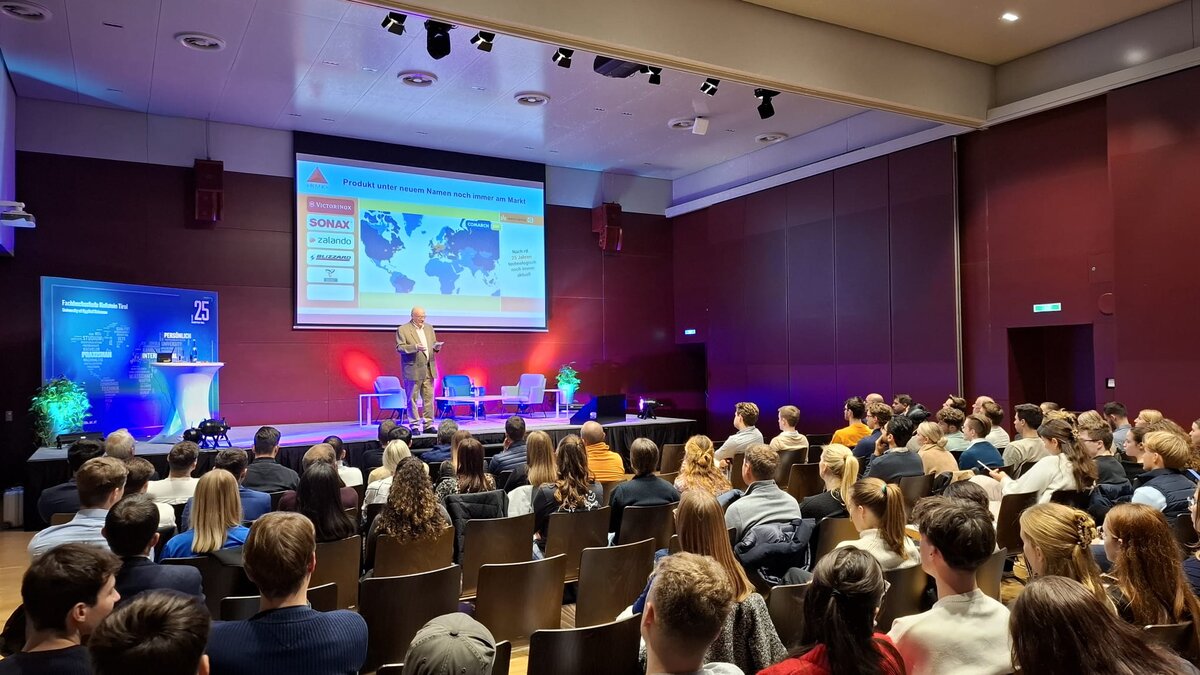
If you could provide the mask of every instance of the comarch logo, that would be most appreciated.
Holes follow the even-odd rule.
[[[314,168],[314,169],[307,179],[307,182],[313,184],[320,184],[324,185],[328,182],[319,168]]]
[[[332,215],[317,214],[309,214],[307,218],[307,228],[309,231],[326,232],[351,233],[355,228],[354,218],[344,217]]]

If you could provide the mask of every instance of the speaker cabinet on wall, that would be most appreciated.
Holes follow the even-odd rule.
[[[194,219],[197,225],[210,225],[221,221],[223,207],[223,161],[195,159],[194,164]]]
[[[592,209],[592,231],[599,235],[599,246],[603,251],[611,253],[620,251],[622,231],[621,225],[622,217],[622,209],[619,203],[604,203]]]

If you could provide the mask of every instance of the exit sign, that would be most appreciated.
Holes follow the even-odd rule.
[[[1057,312],[1061,311],[1062,307],[1061,303],[1056,302],[1054,303],[1033,304],[1033,313]]]

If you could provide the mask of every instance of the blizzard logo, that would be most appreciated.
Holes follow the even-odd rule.
[[[354,255],[350,252],[343,253],[327,251],[310,251],[307,254],[307,264],[312,266],[333,267],[349,267],[354,265]]]
[[[309,215],[307,219],[307,225],[309,230],[320,231],[332,231],[337,232],[354,230],[354,222],[352,218],[347,218],[332,216],[325,216]]]

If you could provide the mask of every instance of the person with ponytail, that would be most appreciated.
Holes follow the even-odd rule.
[[[803,607],[804,618],[799,647],[790,654],[788,659],[762,671],[758,675],[900,675],[906,673],[902,657],[887,636],[874,631],[875,618],[887,588],[882,568],[870,554],[851,548],[842,548],[820,559],[815,567],[811,584],[805,596]]]
[[[839,444],[829,444],[824,447],[819,462],[819,474],[824,482],[825,490],[819,494],[806,497],[800,504],[801,516],[819,521],[827,517],[849,517],[846,505],[850,490],[857,479],[860,464],[849,447]]]
[[[716,497],[729,492],[732,488],[731,483],[717,466],[713,444],[706,435],[694,435],[685,442],[685,455],[673,486],[681,493],[695,489],[702,490]]]
[[[957,460],[947,448],[947,441],[940,426],[935,422],[926,421],[918,425],[915,436],[918,442],[918,454],[922,461],[925,473],[939,474],[945,472],[958,472]]]
[[[859,533],[859,539],[840,542],[837,547],[852,547],[868,552],[876,558],[885,571],[908,568],[921,564],[919,548],[905,533],[906,518],[904,508],[904,499],[898,485],[884,483],[881,479],[867,478],[855,483],[850,490],[847,505],[851,520]]]
[[[1032,577],[1059,576],[1070,578],[1080,583],[1115,614],[1116,610],[1108,595],[1101,577],[1101,572],[1091,552],[1091,542],[1097,538],[1097,529],[1091,516],[1084,512],[1061,504],[1048,503],[1036,505],[1025,510],[1019,517],[1026,564]]]
[[[1015,481],[999,469],[990,470],[990,476],[977,476],[971,479],[986,489],[993,501],[999,502],[1004,495],[1034,492],[1038,494],[1038,503],[1048,503],[1055,491],[1066,490],[1090,491],[1096,484],[1099,475],[1095,459],[1088,454],[1077,440],[1072,425],[1065,420],[1051,419],[1039,426],[1038,433],[1049,454],[1038,461]]]

